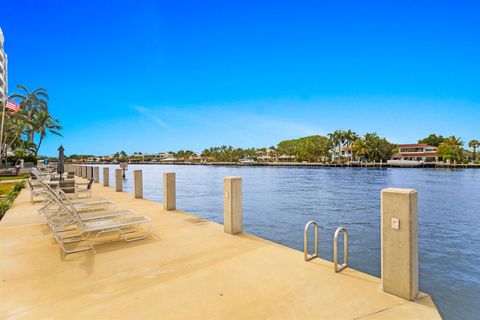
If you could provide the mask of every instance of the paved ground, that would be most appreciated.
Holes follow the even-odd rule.
[[[7,319],[258,319],[436,319],[441,318],[428,295],[415,302],[409,302],[379,291],[380,279],[349,269],[335,275],[331,263],[319,259],[308,263],[303,261],[303,253],[247,234],[236,236],[225,234],[222,226],[179,211],[165,212],[159,203],[141,199],[134,200],[131,194],[114,192],[112,188],[94,185],[94,196],[105,196],[115,201],[118,209],[128,208],[153,218],[152,236],[144,240],[131,243],[109,239],[96,247],[96,252],[73,254],[63,258],[49,230],[36,212],[40,204],[30,205],[28,192],[24,189],[0,224],[0,319]]]

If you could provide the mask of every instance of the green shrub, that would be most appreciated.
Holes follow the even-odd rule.
[[[8,210],[18,195],[20,193],[21,189],[25,187],[25,184],[22,180],[22,182],[15,184],[11,191],[10,191],[2,201],[0,201],[0,220],[2,219],[4,215]]]

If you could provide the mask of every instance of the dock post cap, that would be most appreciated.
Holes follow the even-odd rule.
[[[416,189],[400,188],[387,188],[380,191],[383,193],[395,193],[410,194],[417,193],[417,191]]]

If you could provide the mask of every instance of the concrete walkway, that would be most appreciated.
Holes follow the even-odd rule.
[[[153,218],[152,236],[144,240],[131,243],[110,239],[96,246],[96,252],[73,254],[63,258],[42,218],[35,211],[41,206],[30,204],[28,190],[23,190],[0,224],[0,319],[236,319],[440,319],[439,315],[429,296],[425,295],[416,302],[409,302],[381,292],[379,279],[351,269],[335,275],[331,262],[317,259],[308,263],[303,261],[303,253],[247,234],[233,236],[223,232],[223,226],[180,211],[170,212],[164,211],[161,204],[148,200],[134,199],[131,194],[114,192],[113,189],[95,184],[93,196],[103,196],[115,201],[118,209],[128,208]]]

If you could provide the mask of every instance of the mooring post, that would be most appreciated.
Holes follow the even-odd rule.
[[[242,177],[225,177],[224,180],[224,232],[231,234],[237,234],[243,232],[242,209]]]
[[[395,295],[408,300],[415,300],[418,294],[418,194],[416,190],[412,189],[408,189],[388,188],[381,191],[381,261],[382,290],[387,293]]]
[[[122,192],[123,188],[123,182],[122,173],[122,169],[115,169],[115,187],[117,192]]]
[[[164,173],[163,178],[163,197],[164,195],[163,204],[164,210],[176,210],[176,180],[175,173],[173,172],[167,172],[169,173]]]
[[[103,170],[103,186],[109,186],[109,169],[108,167],[104,167]]]
[[[92,166],[87,166],[87,178],[89,181],[92,177],[92,168],[93,170]]]
[[[142,170],[134,170],[134,194],[135,198],[143,198],[143,183]]]
[[[93,173],[94,181],[95,183],[99,183],[99,168],[100,167],[96,166],[94,168],[94,175]]]

